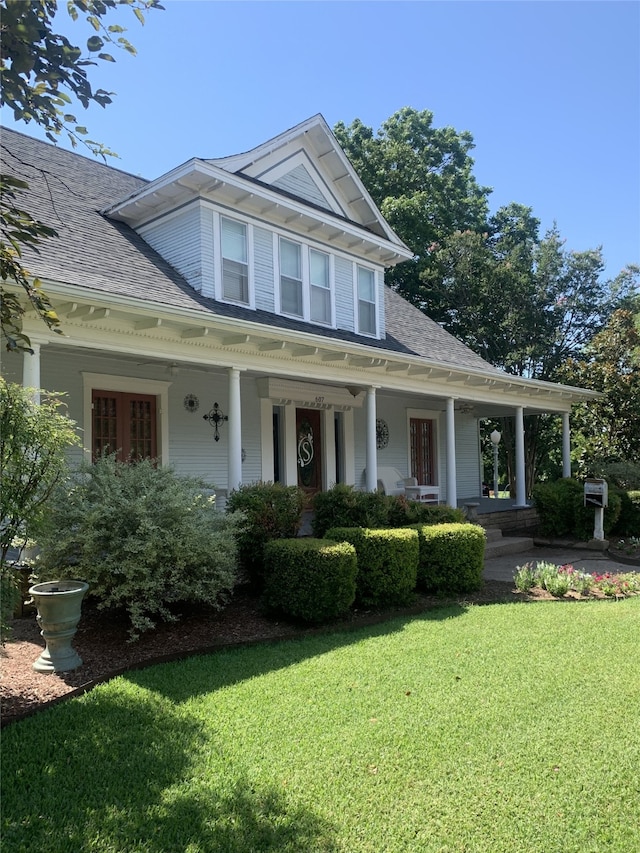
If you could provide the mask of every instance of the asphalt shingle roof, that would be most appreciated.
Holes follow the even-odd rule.
[[[274,327],[318,334],[319,327],[263,311],[255,311],[218,302],[197,293],[180,274],[127,225],[107,218],[99,212],[142,188],[149,182],[114,167],[11,130],[3,129],[1,138],[2,170],[29,182],[29,191],[18,196],[17,205],[56,230],[59,237],[42,241],[38,254],[25,249],[24,263],[28,270],[38,277],[114,295],[142,298],[165,308],[204,310],[216,315]],[[496,372],[493,367],[396,293],[385,287],[386,340],[377,341],[342,330],[322,330],[322,334],[328,338],[426,358],[454,366]]]

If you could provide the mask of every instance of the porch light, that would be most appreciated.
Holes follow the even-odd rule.
[[[228,416],[223,413],[217,402],[214,402],[213,407],[207,414],[203,415],[203,417],[214,429],[214,439],[217,443],[220,437],[219,432],[219,428],[222,423],[228,421]]]
[[[493,445],[494,467],[493,486],[494,498],[498,498],[498,448],[501,438],[501,433],[495,428],[490,435],[490,439]]]

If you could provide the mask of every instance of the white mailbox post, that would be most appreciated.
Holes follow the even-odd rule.
[[[606,481],[602,479],[591,478],[586,480],[584,486],[584,503],[585,507],[593,507],[595,510],[594,535],[594,540],[600,541],[604,541],[604,508],[608,506],[608,485]]]

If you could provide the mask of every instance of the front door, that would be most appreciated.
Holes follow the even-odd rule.
[[[411,476],[417,478],[418,484],[425,485],[437,485],[434,434],[435,434],[434,421],[429,419],[410,418],[411,471]]]
[[[311,495],[322,490],[322,455],[321,432],[321,414],[319,410],[296,409],[297,470],[298,485]]]

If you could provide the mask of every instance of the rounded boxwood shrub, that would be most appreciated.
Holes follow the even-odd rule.
[[[320,623],[332,620],[346,613],[355,600],[357,565],[355,548],[347,542],[331,542],[325,539],[302,538],[268,542],[264,549],[265,578],[264,601],[268,608],[305,622]]]
[[[327,531],[325,538],[340,541],[350,542],[355,548],[358,562],[358,572],[356,580],[356,601],[362,606],[382,607],[396,605],[406,605],[412,601],[416,584],[418,563],[418,533],[408,528],[392,529],[378,529],[343,527],[336,527]]]
[[[264,547],[267,542],[278,539],[289,539],[297,536],[306,502],[306,494],[299,487],[270,482],[258,482],[243,485],[229,495],[226,507],[227,512],[243,512],[245,521],[238,534],[238,541],[240,564],[246,579],[255,591],[261,591],[264,583]]]
[[[428,525],[416,525],[419,541],[418,587],[426,592],[448,593],[463,593],[475,591],[481,588],[486,537],[484,529],[477,525],[465,523],[453,523],[432,526]]]

